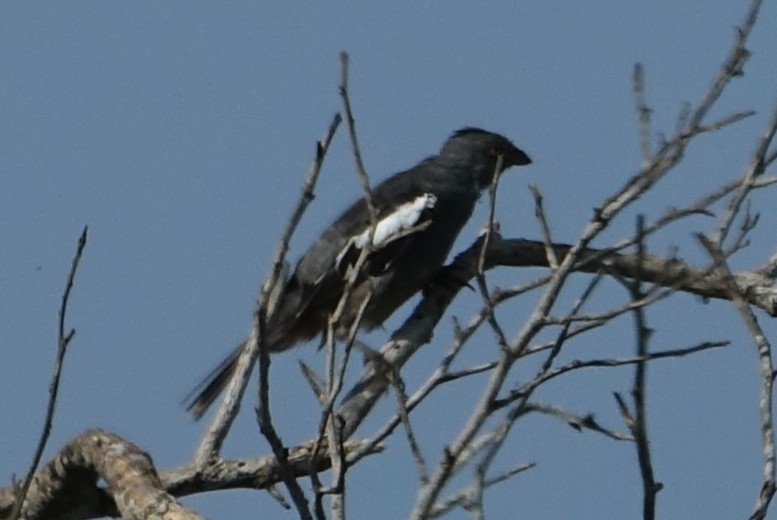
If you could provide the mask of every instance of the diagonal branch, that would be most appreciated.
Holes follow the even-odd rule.
[[[249,338],[237,363],[234,375],[226,390],[223,402],[203,438],[196,452],[195,460],[198,465],[203,467],[217,457],[226,436],[235,418],[252,369],[258,357],[258,343]],[[291,238],[307,207],[314,198],[314,188],[325,157],[337,129],[341,121],[341,115],[335,114],[328,128],[324,138],[316,143],[316,153],[304,183],[300,198],[282,236],[275,253],[273,265],[261,292],[260,300],[264,301],[266,295],[280,296],[276,286],[280,281],[286,256]]]
[[[72,261],[59,311],[58,330],[58,342],[55,363],[51,381],[49,387],[49,397],[42,432],[35,451],[32,462],[23,483],[18,491],[16,502],[13,510],[9,516],[10,520],[17,520],[22,511],[25,499],[32,483],[32,479],[39,464],[50,434],[52,427],[63,363],[69,345],[75,334],[75,330],[71,329],[66,332],[66,318],[68,305],[75,278],[87,241],[88,227],[84,227],[77,244],[77,249]]]

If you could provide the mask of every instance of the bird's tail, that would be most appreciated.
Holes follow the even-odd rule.
[[[189,393],[183,402],[187,410],[195,420],[199,420],[207,411],[212,404],[222,392],[231,379],[237,364],[238,358],[247,344],[244,340]]]

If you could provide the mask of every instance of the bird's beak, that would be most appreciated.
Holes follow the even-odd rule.
[[[532,162],[531,158],[527,154],[521,150],[517,148],[513,148],[509,154],[505,159],[509,166],[522,166],[531,164]]]

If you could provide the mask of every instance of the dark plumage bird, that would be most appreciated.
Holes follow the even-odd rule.
[[[430,282],[443,265],[458,234],[469,218],[482,190],[492,183],[498,157],[502,155],[502,170],[531,163],[529,156],[503,136],[476,128],[465,128],[456,132],[446,141],[438,155],[429,157],[410,169],[388,178],[372,190],[372,204],[378,214],[370,252],[349,298],[337,332],[342,336],[352,324],[365,297],[372,293],[360,323],[361,328],[371,329],[381,324],[400,306]],[[265,343],[272,352],[283,351],[302,341],[311,339],[326,331],[328,318],[338,304],[346,284],[345,279],[369,239],[370,215],[366,201],[360,198],[323,232],[298,262],[294,272],[285,284],[283,294],[267,324]],[[187,408],[198,420],[230,381],[239,354],[246,345],[243,341],[189,396]]]

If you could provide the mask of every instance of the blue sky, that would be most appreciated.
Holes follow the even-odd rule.
[[[365,3],[143,2],[0,3],[0,334],[0,465],[7,481],[26,470],[41,424],[56,341],[57,308],[81,227],[90,225],[89,241],[70,306],[70,324],[78,331],[68,356],[48,456],[84,428],[99,426],[129,438],[150,452],[161,470],[182,464],[191,456],[204,426],[190,421],[178,405],[191,386],[247,332],[257,290],[313,154],[314,145],[341,104],[337,91],[339,50],[351,52],[351,92],[366,168],[376,181],[435,152],[452,131],[472,124],[505,134],[530,154],[535,163],[504,178],[497,212],[505,236],[539,238],[528,183],[541,188],[556,242],[575,241],[595,206],[629,177],[640,164],[631,88],[632,66],[643,62],[656,131],[671,133],[684,102],[697,103],[716,73],[744,15],[744,2],[663,2],[403,2],[369,6]],[[690,345],[703,340],[731,339],[729,349],[651,365],[649,415],[657,477],[666,486],[659,496],[659,513],[666,518],[743,518],[751,512],[761,476],[755,352],[732,308],[679,294],[648,311],[655,349]],[[534,460],[539,467],[491,490],[487,512],[493,517],[556,518],[634,518],[639,515],[641,490],[633,447],[544,418],[531,418],[514,431],[503,466]],[[732,129],[700,138],[679,168],[599,239],[597,247],[631,234],[636,214],[658,215],[668,207],[692,200],[742,171],[777,97],[777,10],[767,2],[751,42],[752,59],[711,116],[755,108],[757,115]],[[401,518],[409,511],[418,486],[404,440],[400,436],[387,442],[388,455],[368,461],[354,471],[349,500],[353,518]],[[273,364],[276,416],[287,443],[306,440],[319,418],[315,405],[298,372],[298,359],[319,367],[323,357],[308,346],[280,355]],[[325,165],[315,200],[292,244],[292,257],[298,256],[325,224],[360,193],[344,131],[339,133]],[[605,425],[623,430],[611,392],[629,392],[631,370],[586,371],[548,388],[537,397],[581,413],[593,412]],[[424,452],[433,461],[464,421],[482,380],[437,395],[416,414]],[[264,512],[278,518],[284,514],[264,492],[238,491],[195,497],[186,501],[214,519]],[[630,354],[633,349],[632,321],[627,318],[576,343],[566,358]],[[774,251],[774,211],[767,193],[754,197],[753,208],[763,217],[749,247],[731,260],[737,270],[760,264]],[[715,221],[699,217],[674,226],[648,243],[653,253],[668,254],[675,245],[690,262],[707,260],[691,234],[713,230]],[[249,456],[269,452],[246,405],[224,450],[227,457]],[[405,377],[411,388],[431,372],[450,338],[448,317],[433,341],[412,363]],[[501,312],[509,331],[518,330],[536,294]],[[536,277],[540,270],[503,270],[494,274],[494,282],[508,287]],[[477,307],[478,297],[464,290],[447,315],[467,319]],[[627,297],[613,282],[600,291],[591,306],[602,309]],[[460,239],[461,248],[470,243],[488,216],[482,203]],[[393,410],[391,399],[384,399],[362,433],[368,436]],[[575,276],[561,304],[570,305],[588,277]],[[389,332],[411,309],[403,308],[386,324]],[[388,334],[380,331],[367,338],[377,346]],[[764,315],[760,322],[771,335],[775,327]],[[482,349],[492,348],[488,334],[482,334]]]

